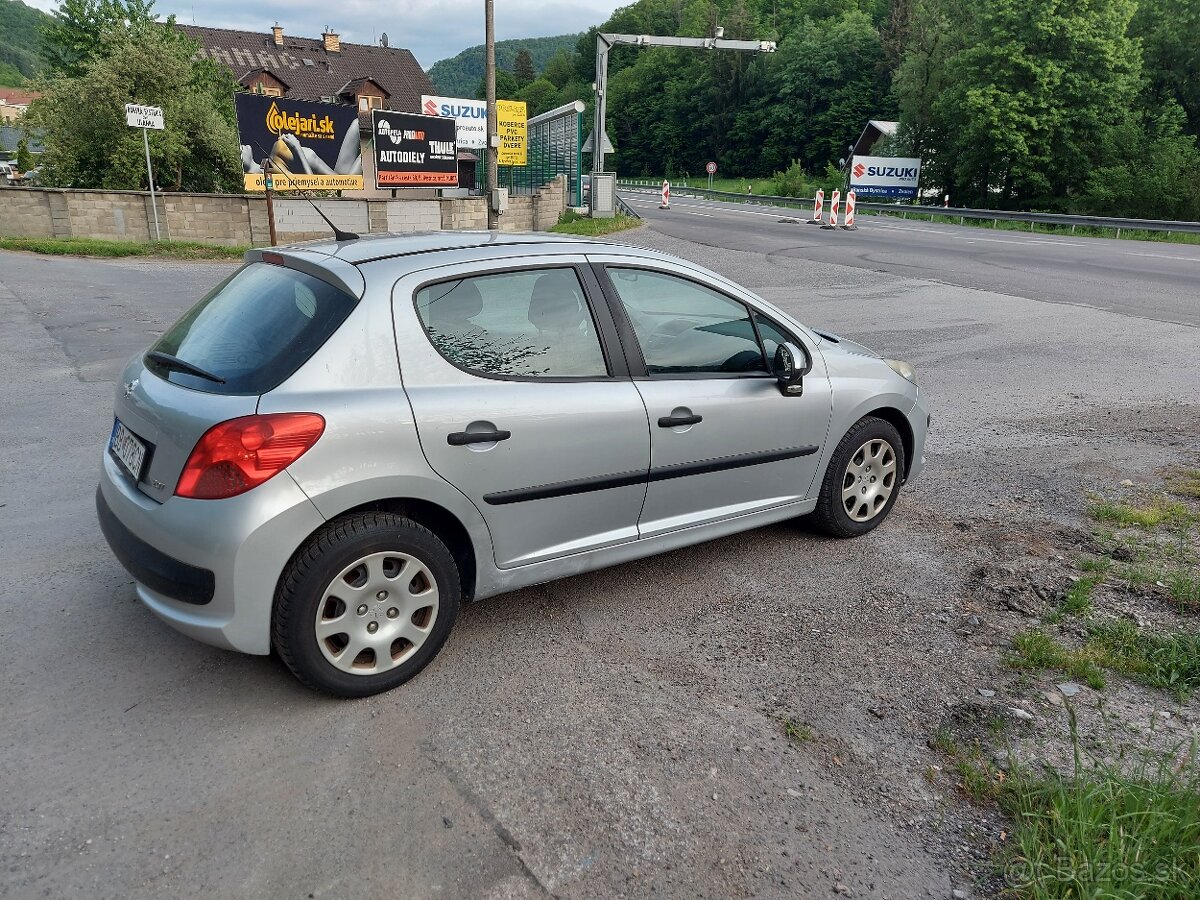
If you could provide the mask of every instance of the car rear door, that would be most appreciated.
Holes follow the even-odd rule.
[[[498,567],[519,566],[637,539],[637,521],[645,495],[650,451],[648,422],[641,396],[631,381],[610,312],[583,257],[556,257],[544,263],[513,260],[439,267],[404,277],[393,288],[393,308],[402,379],[414,413],[422,448],[432,468],[471,499],[488,523]]]
[[[797,337],[723,286],[686,267],[638,259],[592,257],[620,328],[637,386],[647,408],[651,437],[650,481],[639,525],[640,535],[649,536],[793,503],[809,498],[831,414],[831,388],[819,357]],[[776,345],[785,339],[803,347],[812,362],[801,396],[784,396],[769,369]]]

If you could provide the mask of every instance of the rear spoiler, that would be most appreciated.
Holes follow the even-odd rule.
[[[244,258],[247,263],[263,262],[295,269],[322,280],[359,299],[365,294],[365,280],[359,269],[354,265],[336,257],[297,248],[257,248],[246,251]]]

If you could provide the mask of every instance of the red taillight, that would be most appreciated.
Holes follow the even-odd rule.
[[[211,428],[200,438],[185,464],[175,494],[181,497],[196,499],[223,499],[243,493],[265,482],[291,464],[312,447],[323,433],[325,421],[320,415],[312,413],[278,413],[247,416],[226,421]]]

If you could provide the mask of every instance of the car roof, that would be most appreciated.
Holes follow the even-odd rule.
[[[379,234],[365,235],[356,240],[341,242],[327,239],[290,245],[279,250],[301,250],[333,257],[355,265],[372,261],[396,257],[473,249],[514,248],[518,253],[530,255],[614,251],[650,255],[654,254],[624,244],[546,233],[503,233],[492,231],[434,231],[405,234]]]

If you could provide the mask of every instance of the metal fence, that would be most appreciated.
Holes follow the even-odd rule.
[[[527,127],[528,141],[527,162],[526,166],[498,166],[498,187],[507,188],[511,194],[530,194],[559,175],[567,176],[569,205],[582,206],[582,153],[584,104],[578,100],[529,119]],[[485,188],[486,162],[482,160],[476,168],[476,189],[482,192]]]
[[[910,215],[959,219],[960,224],[964,224],[966,219],[990,221],[997,225],[1000,221],[1030,224],[1030,231],[1038,224],[1070,227],[1073,231],[1078,227],[1098,228],[1115,230],[1118,237],[1123,230],[1154,231],[1200,234],[1200,222],[1091,216],[933,206],[925,206],[859,201],[856,206],[857,211],[889,214],[905,218]],[[787,208],[812,210],[815,199],[766,195],[751,195],[689,187],[684,183],[670,185],[674,195],[743,203],[760,203]],[[658,194],[660,182],[619,179],[618,189]]]

